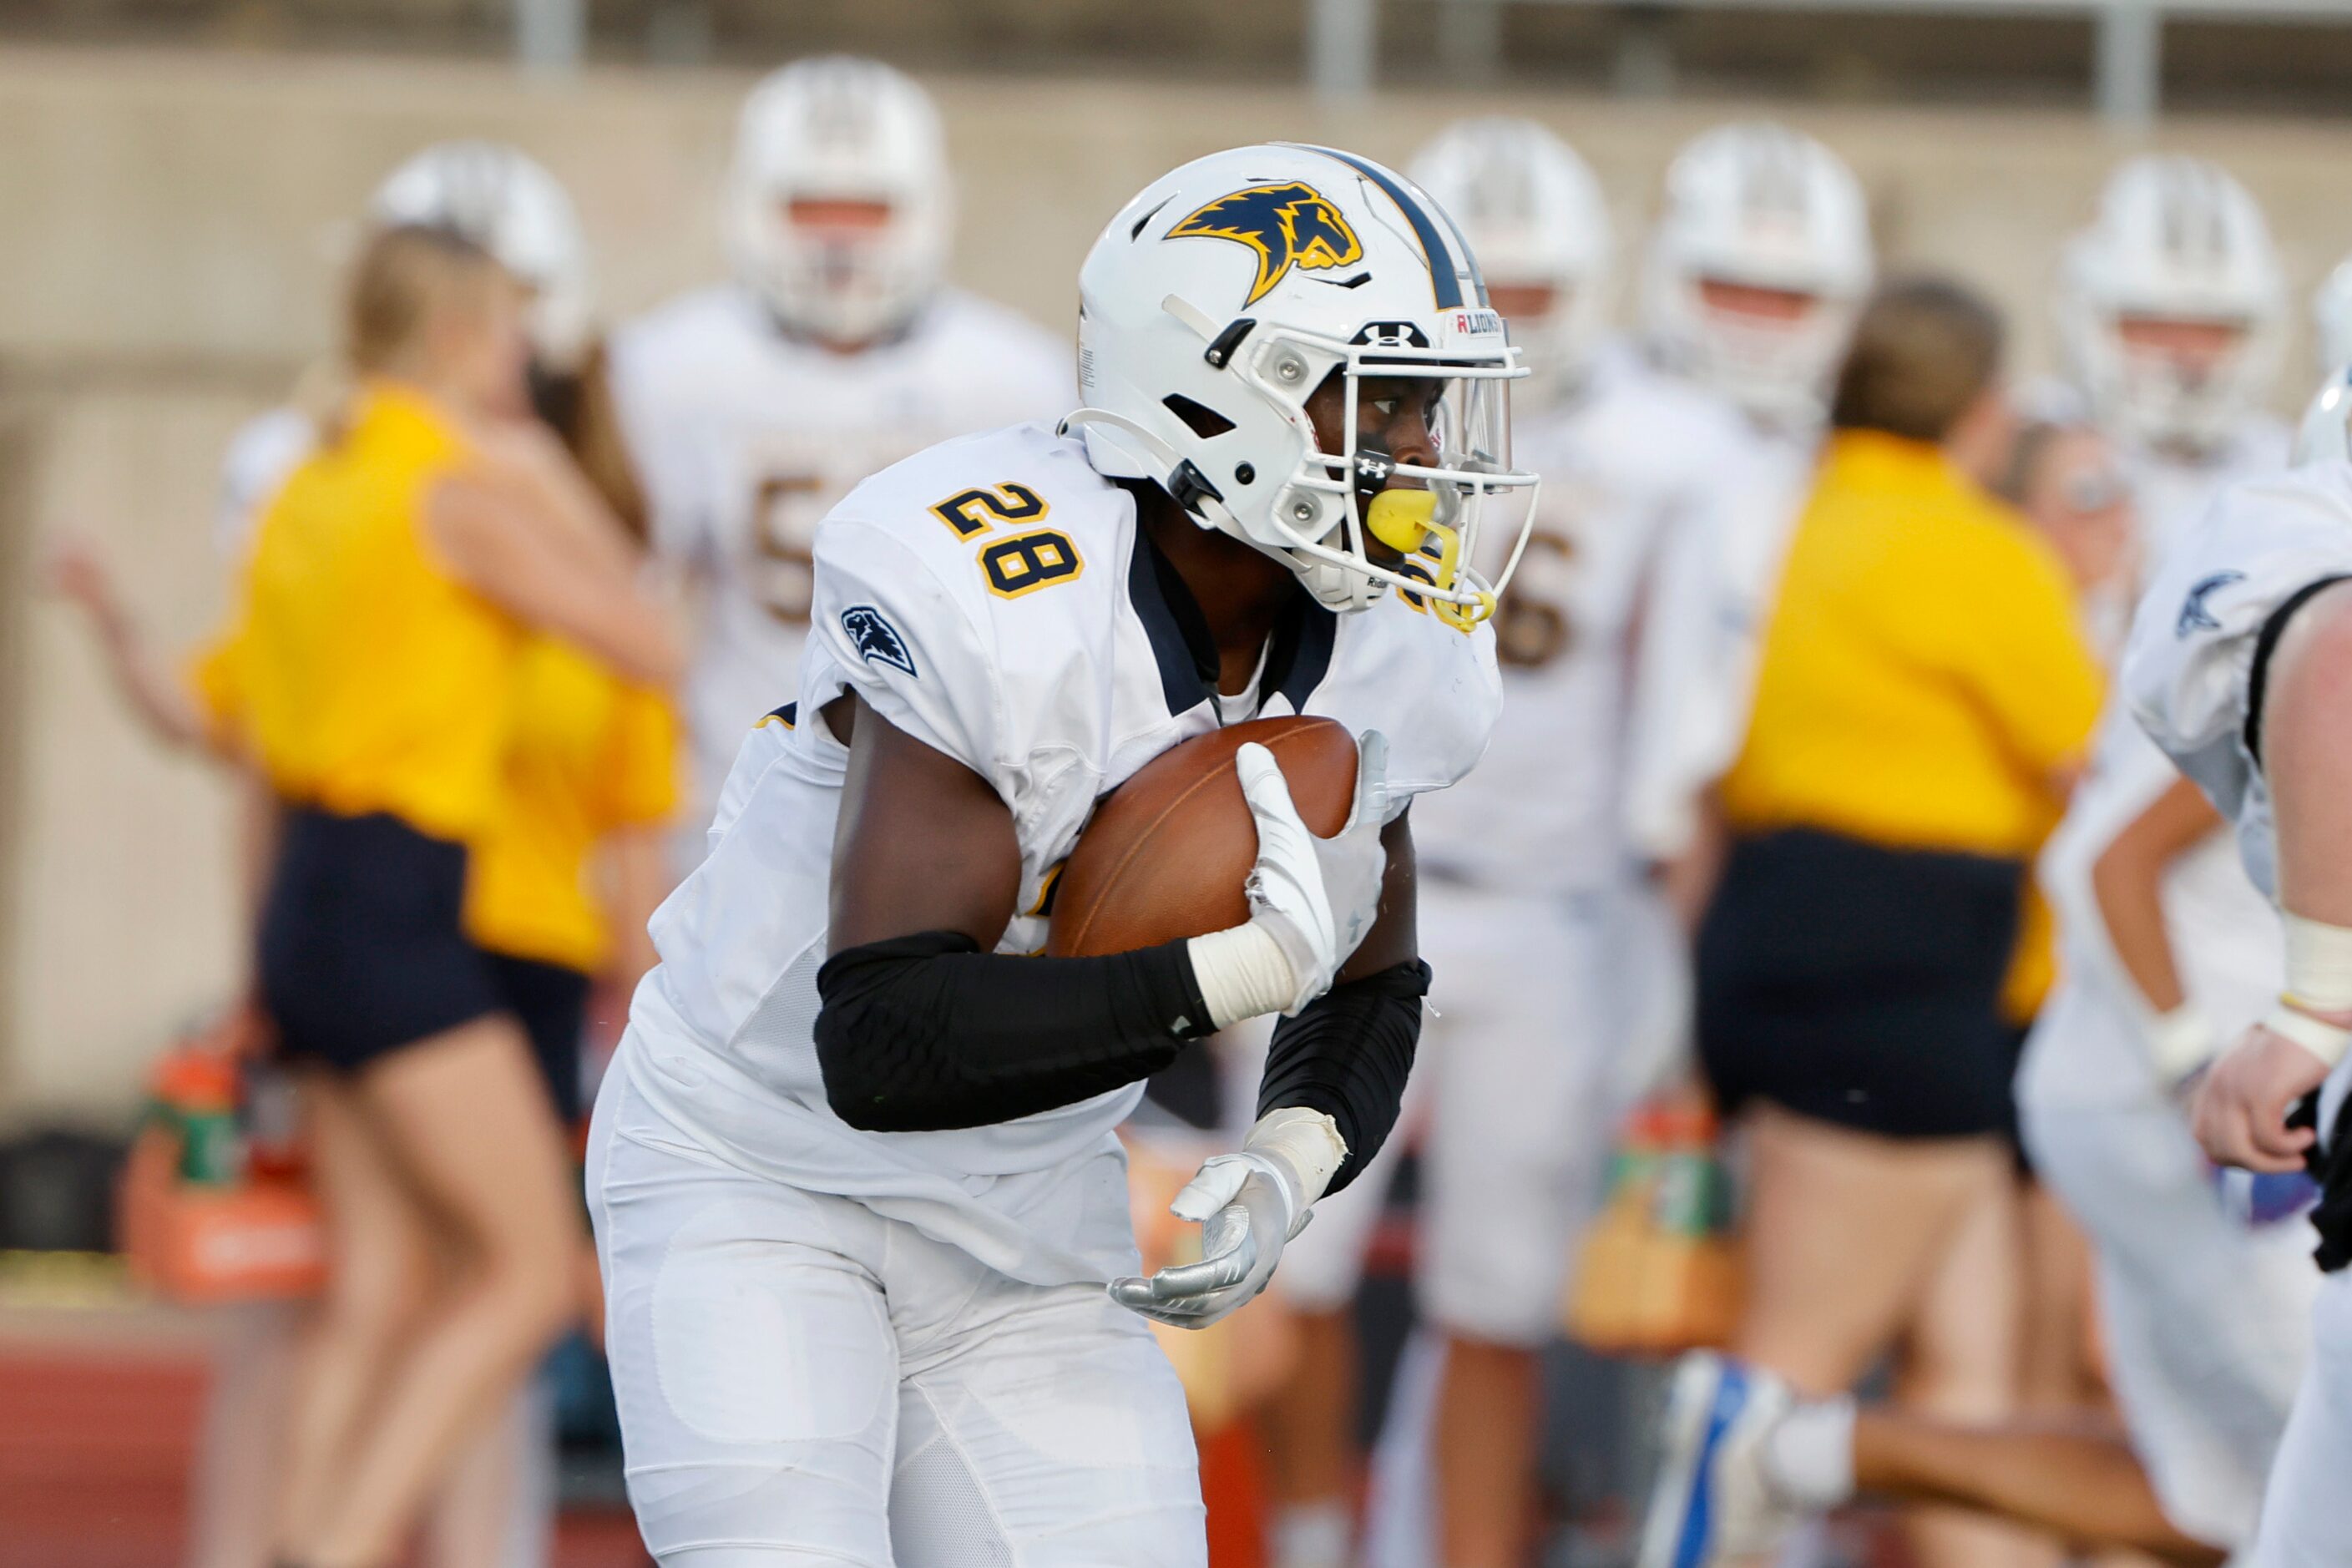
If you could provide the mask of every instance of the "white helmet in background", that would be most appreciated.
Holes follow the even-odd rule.
[[[1511,336],[1536,374],[1546,378],[1574,378],[1588,363],[1607,324],[1613,240],[1605,198],[1590,167],[1565,142],[1540,124],[1524,119],[1492,117],[1456,121],[1423,148],[1412,162],[1410,174],[1455,220],[1473,248]],[[1527,291],[1528,308],[1504,297],[1503,290]]]
[[[1667,172],[1664,205],[1647,252],[1642,305],[1645,331],[1666,361],[1727,395],[1754,415],[1782,423],[1820,417],[1832,376],[1874,275],[1866,205],[1860,184],[1843,162],[1812,137],[1770,123],[1723,125],[1698,137],[1678,154]]]
[[[378,187],[370,203],[370,217],[376,224],[428,226],[453,230],[479,246],[533,292],[528,325],[537,356],[550,367],[575,366],[587,345],[591,325],[591,287],[586,247],[575,209],[566,191],[546,169],[515,147],[484,141],[453,141],[429,146],[403,163]]]
[[[2149,155],[2125,162],[2105,185],[2097,219],[2066,247],[2057,300],[2058,328],[2069,365],[2102,423],[2131,440],[2194,451],[2217,448],[2259,407],[2275,374],[2284,343],[2285,300],[2280,265],[2263,213],[2245,188],[2215,164],[2179,155]]]
[[[944,273],[952,237],[952,193],[940,121],[929,96],[908,77],[877,61],[834,55],[799,61],[770,74],[752,92],[741,110],[728,197],[728,238],[736,272],[790,331],[823,342],[854,347],[897,333],[931,300]]]
[[[2338,364],[2308,405],[2297,430],[2291,458],[2294,466],[2352,461],[2352,364]]]
[[[1393,586],[1465,629],[1491,613],[1532,520],[1536,477],[1510,467],[1507,383],[1524,375],[1459,231],[1426,195],[1391,171],[1357,155],[1313,146],[1273,143],[1212,154],[1154,181],[1110,221],[1080,271],[1079,408],[1065,426],[1083,432],[1090,462],[1103,475],[1156,482],[1202,527],[1221,531],[1291,566],[1318,602],[1336,610],[1363,609]],[[1434,462],[1412,464],[1360,440],[1357,411],[1365,383],[1391,377],[1435,384]],[[1306,405],[1335,376],[1342,383],[1344,438],[1326,450]],[[1498,496],[1517,504],[1517,535],[1491,552],[1478,548],[1483,514]],[[1508,556],[1490,584],[1472,563]]]
[[[2322,364],[2341,366],[2352,362],[2352,258],[2338,264],[2316,289],[2312,303],[2319,361]]]

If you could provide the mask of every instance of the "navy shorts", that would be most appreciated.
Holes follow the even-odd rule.
[[[1755,1098],[1821,1121],[1895,1138],[1943,1138],[2009,1132],[2015,1125],[2011,1093],[2015,1030],[2000,1016],[2000,997],[2017,939],[2026,869],[2021,864],[1965,854],[1894,849],[1815,830],[1792,828],[1736,842],[1697,939],[1695,970],[1697,1047],[1706,1076],[1727,1112]]]
[[[426,837],[400,818],[385,814],[347,816],[290,805],[282,812],[279,843],[258,932],[259,984],[285,1055],[354,1072],[390,1052],[510,1006],[490,959],[464,937],[461,923],[467,859],[464,846]]]
[[[590,976],[575,969],[537,961],[495,954],[488,959],[509,1010],[519,1019],[529,1039],[532,1054],[560,1121],[568,1126],[580,1116],[581,1047]]]

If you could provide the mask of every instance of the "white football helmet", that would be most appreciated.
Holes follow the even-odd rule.
[[[2352,362],[2352,258],[2347,258],[2334,268],[2315,293],[2312,307],[2317,339],[2317,353],[2321,364],[2342,365]]]
[[[753,90],[741,110],[728,199],[728,238],[736,272],[791,331],[824,342],[854,347],[901,331],[932,297],[944,273],[952,237],[952,194],[941,123],[930,98],[908,77],[877,61],[835,55],[798,61],[770,75]],[[821,221],[806,209],[829,203],[871,205],[877,220],[864,226]]]
[[[2306,408],[2296,433],[2292,458],[2294,466],[2352,461],[2352,364],[2341,364],[2326,380]]]
[[[480,141],[455,141],[431,145],[404,162],[378,187],[370,203],[370,217],[376,224],[432,226],[454,230],[488,250],[505,268],[534,292],[528,323],[537,357],[552,368],[576,365],[591,334],[592,293],[586,247],[573,204],[561,184],[541,165],[511,145]]]
[[[1155,481],[1197,520],[1287,563],[1319,603],[1337,610],[1363,609],[1392,586],[1465,627],[1489,615],[1523,548],[1538,479],[1510,466],[1507,385],[1524,372],[1458,229],[1424,193],[1390,170],[1353,154],[1307,145],[1272,143],[1198,159],[1151,183],[1110,221],[1080,272],[1079,408],[1064,426],[1083,431],[1091,463],[1107,476]],[[1434,463],[1406,464],[1359,442],[1357,413],[1363,381],[1401,376],[1439,383]],[[1497,496],[1517,503],[1517,533],[1492,584],[1471,565],[1506,553],[1478,550],[1482,514]],[[1337,451],[1324,449],[1306,404],[1333,376],[1343,383],[1345,437]]]
[[[1663,208],[1646,254],[1642,302],[1644,329],[1664,360],[1728,395],[1751,414],[1780,423],[1803,423],[1822,416],[1831,381],[1874,276],[1865,197],[1853,173],[1836,154],[1809,136],[1773,123],[1724,125],[1700,136],[1679,153],[1667,172]],[[1781,313],[1736,309],[1738,300],[1710,300],[1710,284],[1783,295]]]
[[[2070,368],[2100,420],[2119,435],[2138,442],[2202,452],[2221,446],[2262,403],[2275,375],[2284,344],[2285,301],[2280,265],[2263,214],[2252,195],[2226,172],[2209,163],[2178,155],[2149,155],[2126,161],[2105,183],[2096,220],[2066,247],[2056,302],[2059,334]],[[2195,358],[2126,342],[2127,321],[2222,327],[2235,333],[2229,347]]]
[[[1530,121],[1502,116],[1458,121],[1440,132],[1413,159],[1410,174],[1454,217],[1473,247],[1489,289],[1517,288],[1547,292],[1550,307],[1537,315],[1507,315],[1507,329],[1535,373],[1549,378],[1572,379],[1584,368],[1607,325],[1613,241],[1607,206],[1599,183],[1585,162],[1558,135]]]

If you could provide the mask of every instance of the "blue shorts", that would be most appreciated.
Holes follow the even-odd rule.
[[[467,856],[464,846],[426,837],[400,818],[385,814],[347,816],[290,805],[282,812],[279,842],[258,932],[259,984],[286,1056],[354,1072],[389,1052],[509,1007],[489,957],[467,940],[461,926]]]

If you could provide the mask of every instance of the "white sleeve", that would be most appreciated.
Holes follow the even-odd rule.
[[[1633,663],[1622,803],[1625,831],[1637,854],[1653,860],[1669,859],[1688,849],[1697,828],[1699,800],[1734,762],[1744,741],[1762,637],[1772,605],[1795,512],[1792,500],[1759,462],[1673,516],[1654,551],[1653,574]]]
[[[916,551],[879,525],[835,518],[820,525],[816,534],[811,637],[846,686],[896,727],[971,768],[1010,798],[1005,773],[998,761],[999,695],[993,652],[979,626]]]

